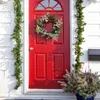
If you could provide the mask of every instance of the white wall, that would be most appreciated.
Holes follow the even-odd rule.
[[[14,63],[13,59],[13,56],[11,52],[12,48],[13,44],[12,46],[12,41],[10,40],[12,32],[13,32],[14,23],[13,22],[14,17],[13,16],[13,3],[12,1],[14,0],[8,0],[10,1],[5,4],[1,4],[0,7],[0,97],[4,96],[8,96],[8,93],[10,89],[14,87],[13,84],[15,80],[14,81],[13,76],[10,75],[13,75],[14,71],[13,68],[14,70],[13,61]]]
[[[100,61],[89,61],[88,63],[88,57],[87,50],[90,49],[100,49],[100,2],[98,2],[94,4],[95,3],[93,3],[89,5],[87,5],[86,9],[84,9],[85,18],[85,22],[88,24],[85,26],[85,32],[83,34],[85,38],[85,43],[83,43],[83,47],[84,55],[82,58],[82,61],[86,62],[85,63],[83,67],[85,67],[82,69],[86,70],[85,69],[87,70],[88,68],[92,69],[93,72],[98,71],[100,72],[100,66],[99,68],[100,64]]]
[[[11,52],[13,45],[12,41],[10,39],[12,32],[13,34],[14,22],[13,5],[13,0],[8,0],[10,1],[5,4],[0,5],[0,97],[6,96],[10,97],[9,96],[15,93],[16,94],[14,90],[13,89],[15,85],[16,81],[13,75],[14,71],[14,63],[13,56]],[[84,54],[85,55],[81,58],[83,62],[85,62],[83,70],[84,69],[88,69],[88,66],[94,70],[92,71],[100,71],[100,62],[88,62],[87,51],[90,48],[99,48],[100,50],[100,2],[97,3],[88,5],[84,10],[85,20],[87,23],[86,27],[85,28],[85,32],[83,34],[85,38],[86,42],[82,45]],[[75,12],[74,3],[75,5],[75,0],[71,0],[71,17],[70,15],[71,23],[71,44],[75,43],[74,42],[74,39],[75,35],[74,30],[76,27],[75,21],[76,21],[74,17]],[[73,48],[72,44],[71,47],[72,47],[71,58],[71,62],[74,63]],[[23,91],[22,87],[16,92],[20,94],[21,89]]]

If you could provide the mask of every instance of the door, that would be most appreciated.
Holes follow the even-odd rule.
[[[58,81],[60,81],[64,80],[63,78],[63,74],[64,76],[66,68],[69,72],[70,68],[70,33],[69,14],[69,0],[29,0],[29,88],[32,89],[60,89],[61,87]],[[40,37],[35,31],[36,21],[36,19],[46,14],[46,13],[55,14],[56,14],[57,18],[61,18],[63,23],[61,31],[60,36],[57,41],[55,41],[51,39],[45,39],[44,37]],[[49,31],[52,27],[52,25],[50,24],[46,24],[46,29]]]

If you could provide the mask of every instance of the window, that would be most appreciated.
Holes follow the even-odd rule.
[[[44,0],[39,3],[41,4],[38,4],[37,8],[36,6],[36,10],[44,10],[49,11],[47,10],[51,11],[50,10],[56,11],[60,11],[58,10],[62,11],[62,8],[60,4],[55,0]]]

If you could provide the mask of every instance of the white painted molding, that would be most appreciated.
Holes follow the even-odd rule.
[[[73,11],[74,4],[73,6],[74,2],[73,0],[70,0],[70,5],[69,3],[70,7],[70,71],[74,70],[73,69],[72,63],[73,65],[75,60],[74,58],[73,51],[73,44],[74,42],[73,37],[74,39],[73,33],[74,29],[73,31],[73,22],[74,18],[73,15],[74,9]]]
[[[24,86],[24,93],[27,93],[28,89],[28,84],[29,70],[28,68],[29,64],[29,50],[28,52],[29,46],[29,37],[28,33],[29,31],[28,27],[29,23],[29,16],[28,18],[29,12],[29,0],[25,0],[24,3],[24,37],[23,35],[24,39],[23,41],[24,45],[24,65],[22,66],[24,66],[23,70],[24,70],[23,74],[24,82],[23,80]]]

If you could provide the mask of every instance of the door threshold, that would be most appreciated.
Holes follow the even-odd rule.
[[[62,89],[28,89],[26,93],[24,94],[67,94],[65,93],[64,92]]]

